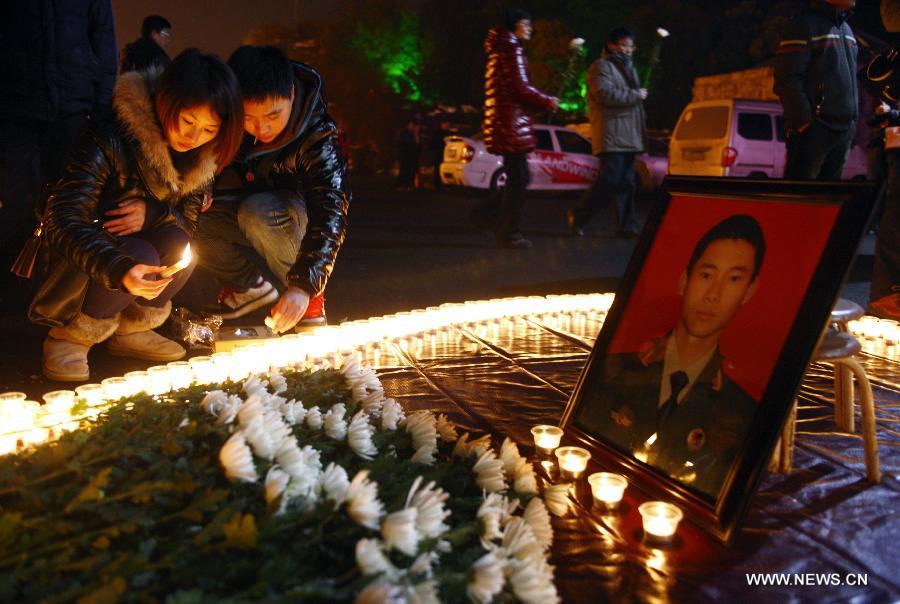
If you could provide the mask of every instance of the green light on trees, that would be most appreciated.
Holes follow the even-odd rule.
[[[431,95],[425,93],[420,80],[427,51],[420,32],[420,25],[417,16],[404,12],[397,20],[389,24],[373,24],[359,23],[351,47],[365,57],[367,61],[380,70],[384,82],[397,94],[411,101],[418,102],[429,100]]]

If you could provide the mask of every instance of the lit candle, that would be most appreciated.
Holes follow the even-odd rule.
[[[86,384],[76,387],[75,391],[78,397],[85,401],[86,404],[90,407],[96,406],[102,404],[104,401],[104,387],[100,384],[93,383],[95,384]]]
[[[155,395],[159,395],[167,393],[171,388],[170,369],[164,365],[158,365],[147,368],[147,386],[146,390],[148,394]]]
[[[169,377],[172,389],[177,390],[189,387],[193,381],[193,374],[189,362],[185,361],[170,362],[166,365],[169,370]]]
[[[199,356],[192,358],[189,362],[190,368],[196,381],[201,384],[205,384],[214,383],[216,373],[212,357],[208,356]]]
[[[646,538],[658,542],[669,542],[677,529],[679,523],[683,516],[683,512],[676,505],[661,501],[651,501],[641,504],[638,508],[643,520],[643,527]]]
[[[548,425],[535,425],[531,430],[537,451],[541,454],[547,456],[552,455],[554,450],[559,446],[561,438],[563,434],[563,430],[556,426]]]
[[[615,473],[603,472],[591,474],[588,478],[588,482],[591,487],[594,501],[598,506],[610,509],[617,507],[623,496],[624,491],[627,486],[627,481],[624,476]]]
[[[181,259],[173,265],[167,267],[160,273],[160,277],[167,278],[184,269],[190,264],[192,257],[191,255],[190,244],[187,244]]]
[[[128,394],[128,389],[127,380],[123,377],[110,377],[101,381],[107,400],[112,401],[120,399]]]
[[[43,420],[40,425],[49,428],[57,428],[60,430],[72,430],[77,428],[78,421],[72,421],[71,411],[76,401],[76,392],[69,390],[58,390],[45,393],[42,398],[44,399],[45,403],[43,410]]]
[[[149,374],[145,371],[133,371],[125,373],[123,377],[127,380],[127,384],[126,388],[128,393],[127,395],[133,395],[147,391]]]
[[[567,446],[558,448],[555,452],[560,468],[561,475],[564,479],[575,480],[579,478],[586,468],[590,455],[589,451],[580,447]]]

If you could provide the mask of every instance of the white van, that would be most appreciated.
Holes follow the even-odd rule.
[[[784,170],[785,154],[785,141],[782,105],[776,101],[724,99],[692,102],[683,110],[673,134],[669,149],[669,174],[684,175],[781,178]],[[843,179],[866,180],[866,153],[855,144],[851,149],[843,174]]]

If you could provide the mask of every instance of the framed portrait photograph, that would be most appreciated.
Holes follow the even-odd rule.
[[[561,426],[628,477],[630,482],[651,497],[673,501],[683,509],[685,517],[726,543],[733,538],[774,448],[802,378],[830,316],[871,213],[876,190],[869,183],[827,183],[714,178],[667,177],[652,210],[592,352],[565,411]]]

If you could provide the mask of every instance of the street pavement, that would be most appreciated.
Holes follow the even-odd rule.
[[[613,238],[609,212],[601,212],[587,230],[586,237],[569,237],[563,211],[576,200],[572,193],[541,193],[530,196],[525,210],[524,233],[535,245],[529,250],[497,248],[492,238],[471,227],[468,217],[483,195],[464,192],[426,190],[403,193],[394,191],[383,181],[355,179],[347,238],[326,291],[326,308],[330,324],[451,302],[522,295],[614,291],[634,248],[634,241]],[[29,324],[23,312],[0,316],[0,391],[21,390],[36,400],[44,391],[75,386],[49,381],[41,375],[41,343],[47,329]],[[110,356],[101,343],[90,352],[91,382],[147,367],[153,363]],[[843,295],[866,305],[872,262],[873,236],[866,237]],[[638,217],[643,220],[655,198],[653,193],[638,197]],[[262,324],[263,312],[238,321],[243,325]],[[192,355],[209,353],[203,349],[190,351]]]

